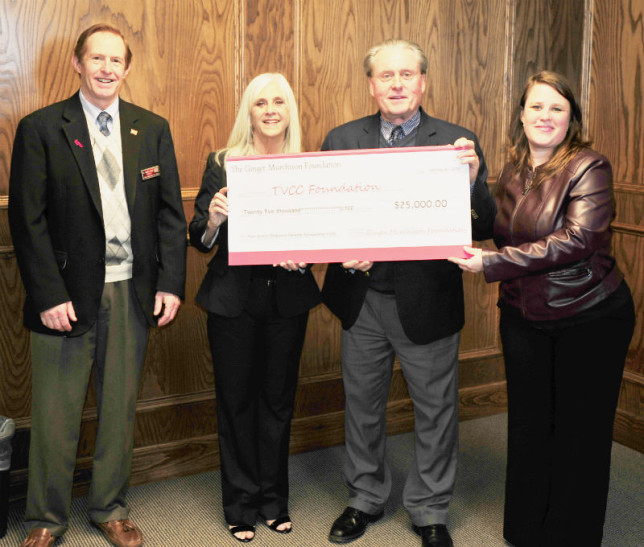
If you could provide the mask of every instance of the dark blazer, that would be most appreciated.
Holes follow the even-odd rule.
[[[24,309],[24,325],[35,332],[59,335],[64,333],[48,329],[41,323],[39,313],[71,299],[78,319],[69,335],[74,336],[86,332],[95,322],[105,279],[105,235],[98,178],[86,120],[78,93],[68,99],[39,110],[20,120],[15,139],[11,164],[9,213],[10,229],[26,294]],[[167,120],[121,99],[119,103],[125,189],[131,224],[131,239],[133,255],[133,281],[136,297],[150,325],[156,324],[153,312],[155,292],[165,291],[183,298],[185,281],[186,226],[172,137]],[[159,166],[159,176],[143,180],[141,169]]]
[[[220,227],[217,239],[217,251],[209,263],[205,277],[196,297],[196,302],[210,312],[227,317],[238,317],[246,305],[250,289],[252,266],[228,266],[228,240],[227,233],[228,223],[224,222]],[[289,271],[276,266],[276,302],[278,314],[283,317],[290,317],[303,313],[318,304],[321,299],[318,287],[309,268],[304,273]],[[192,245],[202,252],[211,252],[209,248],[202,244],[201,239],[207,225],[209,204],[216,192],[226,186],[226,173],[224,168],[216,163],[217,153],[211,153],[208,158],[207,165],[195,203],[194,217],[189,225],[190,241]]]
[[[461,329],[464,323],[464,301],[461,269],[445,260],[428,260],[424,261],[402,261],[394,263],[394,283],[398,313],[405,333],[413,343],[426,344],[453,334]],[[474,141],[481,165],[472,191],[472,231],[475,240],[488,234],[493,223],[496,210],[495,202],[490,194],[486,183],[488,172],[482,151],[474,134],[465,128],[428,116],[421,108],[421,118],[416,141],[417,146],[453,144],[459,137],[466,137]],[[368,275],[358,271],[351,273],[344,270],[340,264],[329,264],[322,293],[323,300],[332,312],[340,318],[344,329],[349,329],[355,322],[360,312],[369,284]],[[332,130],[327,136],[321,150],[370,149],[379,148],[380,130],[380,113],[347,123]]]

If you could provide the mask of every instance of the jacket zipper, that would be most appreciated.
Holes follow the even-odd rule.
[[[510,227],[510,233],[512,245],[516,247],[514,236],[514,222],[517,214],[524,201],[526,198],[526,194],[530,191],[535,175],[535,169],[532,169],[530,178],[524,186],[522,192],[522,196],[516,207],[515,207],[511,218]],[[526,317],[526,310],[524,297],[523,284],[523,280],[519,277],[519,281],[521,285],[520,291],[522,296],[521,297],[521,311],[524,318]]]
[[[532,169],[531,174],[527,181],[525,182],[523,187],[522,194],[524,196],[532,189],[532,185],[535,177],[536,175],[536,169]]]

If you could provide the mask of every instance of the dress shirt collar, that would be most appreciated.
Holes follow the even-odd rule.
[[[84,112],[87,118],[93,120],[98,128],[98,124],[97,117],[103,110],[89,102],[80,89],[79,93],[81,104]],[[111,115],[113,123],[118,118],[119,114],[119,100],[118,95],[114,102],[105,109],[105,112]]]
[[[406,121],[399,126],[402,128],[403,133],[402,138],[406,137],[415,130],[416,130],[420,123],[420,108]],[[394,128],[399,125],[386,120],[381,116],[380,120],[381,128],[381,133],[385,140],[388,142]]]

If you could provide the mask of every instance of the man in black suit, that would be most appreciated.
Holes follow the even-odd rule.
[[[353,261],[329,265],[323,290],[323,300],[342,323],[342,357],[345,398],[346,461],[343,468],[343,479],[349,491],[349,505],[333,525],[329,537],[330,542],[345,543],[362,536],[368,524],[381,518],[391,487],[391,475],[385,459],[386,407],[394,357],[398,356],[414,406],[415,422],[415,457],[404,488],[403,500],[415,530],[422,538],[422,546],[445,547],[453,544],[445,523],[455,478],[458,443],[458,348],[460,331],[464,323],[464,302],[461,271],[445,260],[386,262],[373,263],[360,256]],[[369,50],[364,63],[371,93],[379,108],[379,113],[343,125],[332,130],[324,140],[323,150],[386,148],[393,146],[424,146],[454,144],[465,149],[458,154],[462,162],[469,165],[472,208],[472,227],[475,240],[494,221],[495,205],[486,185],[487,169],[475,135],[466,129],[429,116],[419,106],[426,84],[427,59],[418,45],[404,40],[389,40]],[[400,169],[400,179],[404,184],[405,170]]]
[[[24,325],[32,331],[31,340],[33,397],[26,525],[30,532],[22,547],[49,547],[66,531],[81,417],[91,371],[95,379],[98,420],[88,516],[113,545],[131,547],[142,545],[142,534],[130,519],[126,499],[132,458],[135,405],[150,325],[166,325],[175,317],[184,291],[185,273],[186,227],[173,144],[167,120],[119,99],[118,92],[130,69],[131,52],[120,31],[108,25],[93,25],[80,35],[71,61],[80,78],[80,91],[66,100],[34,112],[20,121],[15,138],[11,165],[9,217],[11,232],[25,289]]]

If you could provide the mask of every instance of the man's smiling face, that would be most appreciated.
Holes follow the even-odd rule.
[[[369,91],[374,98],[384,119],[396,124],[401,124],[409,119],[419,107],[426,83],[426,75],[420,73],[420,59],[412,50],[404,47],[396,46],[384,48],[376,54],[372,61],[372,75],[369,79]]]
[[[87,39],[82,59],[72,56],[72,64],[81,77],[81,90],[90,103],[104,110],[117,98],[121,86],[129,71],[129,67],[126,67],[126,47],[121,37],[109,32],[96,32]]]

